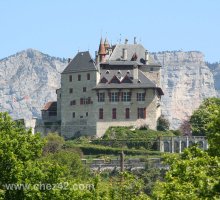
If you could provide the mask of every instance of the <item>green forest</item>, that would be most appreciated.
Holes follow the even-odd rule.
[[[211,98],[205,100],[197,110],[195,110],[191,117],[181,125],[179,130],[169,130],[169,122],[162,117],[159,119],[157,131],[151,130],[147,127],[141,127],[137,130],[134,130],[129,127],[110,127],[105,134],[102,139],[94,139],[84,136],[66,141],[56,133],[51,133],[46,136],[42,136],[41,133],[32,134],[30,130],[26,130],[23,124],[12,120],[10,116],[6,113],[0,113],[0,199],[9,200],[91,200],[139,200],[150,199],[161,200],[216,199],[220,199],[220,99],[216,98]],[[131,158],[138,158],[146,162],[149,158],[160,158],[166,167],[160,168],[152,168],[146,165],[145,169],[132,171],[128,170],[98,171],[92,171],[87,165],[83,164],[81,159],[86,159],[89,161],[93,159],[101,159],[106,160],[117,159],[123,150],[126,159]],[[190,147],[185,149],[183,153],[160,153],[157,148],[156,139],[161,136],[165,136],[184,135],[184,131],[190,128],[191,134],[196,136],[201,135],[207,137],[209,145],[208,150],[204,151],[195,144]]]

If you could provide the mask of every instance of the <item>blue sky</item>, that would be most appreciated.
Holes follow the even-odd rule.
[[[203,52],[207,61],[212,62],[220,61],[220,0],[120,0],[111,0],[107,1],[99,0],[83,0],[79,1],[69,0],[34,0],[30,1],[24,0],[2,0],[0,3],[0,23],[1,27],[0,38],[0,59],[25,49],[29,48],[33,48],[53,56],[62,57],[72,57],[79,51],[89,50],[94,57],[94,52],[97,48],[101,35],[108,38],[111,43],[124,42],[126,37],[131,44],[135,35],[137,37],[137,41],[142,43],[149,51],[154,52],[168,50],[182,50],[186,51],[197,50]]]

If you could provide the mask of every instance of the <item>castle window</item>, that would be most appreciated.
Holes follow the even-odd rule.
[[[137,93],[137,101],[145,101],[145,93]]]
[[[78,81],[81,81],[81,75],[78,75]]]
[[[113,108],[112,111],[112,119],[116,119],[116,114],[117,116],[116,109],[117,108]]]
[[[103,119],[103,108],[100,108],[99,111],[99,119]]]
[[[128,119],[130,118],[130,110],[131,109],[127,108],[125,110],[125,118]]]
[[[145,119],[146,117],[146,108],[138,108],[137,111],[137,118],[140,119]]]
[[[75,112],[73,112],[72,115],[73,118],[75,118]]]
[[[92,104],[93,103],[91,99],[91,97],[87,97],[89,98],[80,98],[80,105],[88,104]]]
[[[49,116],[57,116],[57,112],[55,111],[49,111]]]
[[[105,93],[103,91],[102,93],[98,93],[98,102],[104,102],[105,100]]]
[[[70,102],[71,107],[72,105],[76,105],[76,101],[75,100],[73,100],[71,101]]]
[[[73,88],[69,88],[69,93],[73,93]]]
[[[86,117],[88,117],[88,112],[86,112]]]
[[[128,102],[131,101],[131,92],[122,92],[122,96],[121,100],[124,102]]]
[[[90,80],[90,75],[91,74],[87,73],[87,80]]]
[[[83,87],[83,92],[86,92],[86,87]]]
[[[69,82],[72,82],[72,75],[69,75]]]
[[[119,92],[111,92],[110,95],[110,102],[118,102],[119,100]]]

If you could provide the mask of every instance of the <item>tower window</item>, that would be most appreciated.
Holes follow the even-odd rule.
[[[99,111],[99,119],[103,119],[103,108],[100,108]]]
[[[83,92],[86,92],[86,87],[83,87]]]
[[[86,117],[88,117],[88,112],[86,112]]]
[[[73,112],[72,115],[73,118],[75,118],[75,112]]]
[[[131,109],[127,108],[125,110],[125,118],[128,119],[130,118],[130,110]]]
[[[81,81],[81,75],[78,75],[78,81]]]
[[[73,88],[69,88],[69,93],[73,93]]]
[[[72,75],[69,75],[69,82],[72,82]]]
[[[112,111],[112,119],[116,119],[116,108],[113,108]]]
[[[146,108],[138,108],[137,112],[138,110],[137,114],[137,118],[140,119],[145,119],[146,117]]]
[[[90,74],[88,72],[87,76],[87,80],[90,80]]]

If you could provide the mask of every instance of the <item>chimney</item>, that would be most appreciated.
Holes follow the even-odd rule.
[[[71,58],[68,58],[68,63],[72,62],[71,61]]]
[[[128,39],[125,39],[125,44],[129,43],[128,42]]]
[[[149,54],[147,50],[145,52],[145,64],[148,65],[149,61]]]
[[[123,48],[122,51],[123,51],[122,54],[122,58],[123,60],[127,60],[127,49]]]
[[[99,52],[95,51],[95,57],[96,65],[99,61],[99,58],[98,53]]]
[[[133,79],[138,79],[138,67],[139,66],[135,65],[133,67]]]
[[[136,37],[134,37],[134,44],[137,44],[136,39]]]

